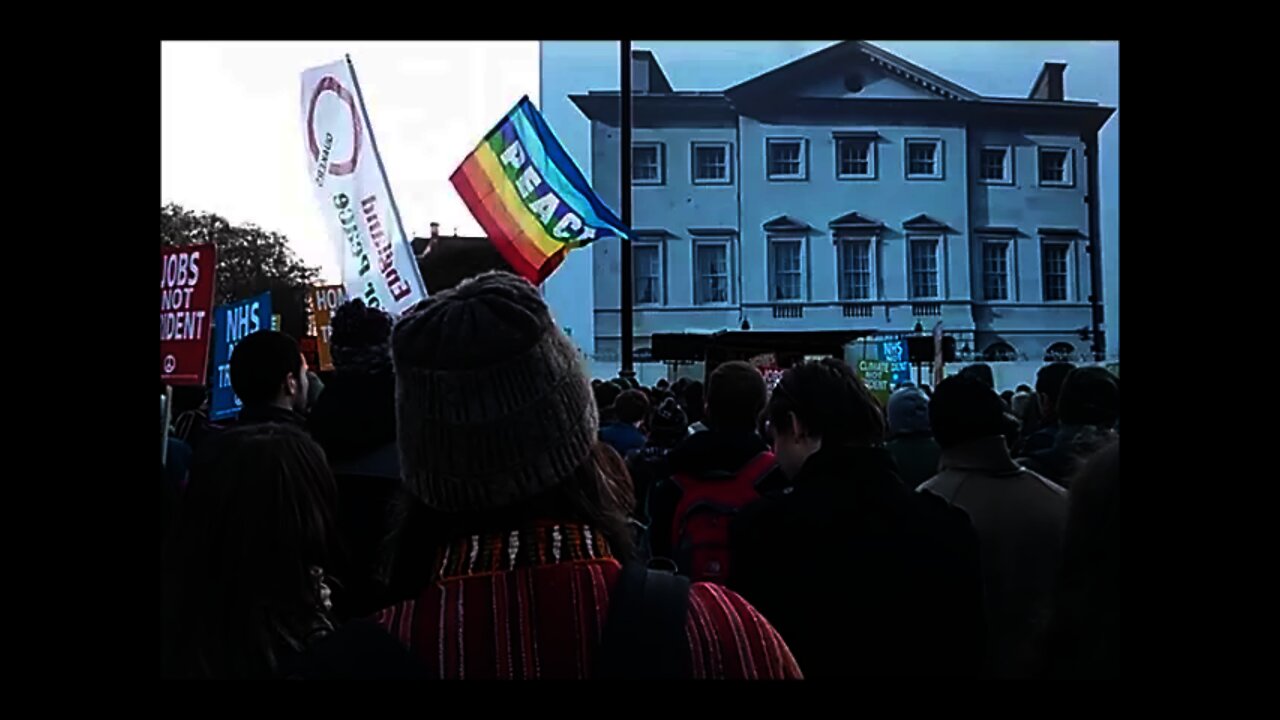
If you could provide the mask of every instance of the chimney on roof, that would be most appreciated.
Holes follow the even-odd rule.
[[[1067,64],[1058,62],[1045,62],[1030,94],[1029,99],[1055,101],[1064,101],[1064,84],[1063,77]]]
[[[673,92],[672,88],[668,79],[651,51],[645,50],[632,50],[632,76],[633,92],[637,94],[662,93],[669,93]]]
[[[435,238],[439,236],[439,227],[440,227],[438,222],[431,222],[430,225],[430,237]]]

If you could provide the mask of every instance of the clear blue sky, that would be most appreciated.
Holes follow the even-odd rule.
[[[1026,97],[1045,61],[1066,62],[1065,88],[1067,99],[1096,101],[1118,109],[1100,133],[1100,174],[1106,316],[1109,356],[1119,351],[1119,83],[1119,42],[1013,41],[877,41],[871,43],[983,95]],[[567,98],[568,94],[619,88],[618,42],[546,41],[541,43],[541,97],[544,116],[580,167],[590,177],[589,122]],[[829,45],[834,41],[633,41],[633,49],[652,49],[675,90],[721,90]],[[590,286],[590,252],[574,252],[548,283],[547,297],[562,324],[573,328],[573,336],[590,352],[592,303],[581,301]]]

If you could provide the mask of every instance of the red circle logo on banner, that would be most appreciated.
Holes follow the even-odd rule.
[[[316,86],[310,99],[307,124],[309,149],[314,159],[318,160],[320,156],[320,149],[316,136],[314,125],[316,109],[321,96],[328,91],[335,94],[350,108],[352,121],[352,149],[350,158],[344,163],[330,163],[328,172],[336,177],[350,174],[355,170],[361,148],[363,128],[353,95],[334,76],[325,76]]]

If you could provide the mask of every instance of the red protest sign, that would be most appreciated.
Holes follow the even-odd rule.
[[[209,351],[216,269],[215,247],[211,244],[161,248],[161,273],[160,338],[161,380],[172,385],[202,385],[205,381]]]

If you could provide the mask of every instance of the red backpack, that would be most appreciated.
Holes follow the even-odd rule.
[[[675,511],[672,529],[672,547],[678,567],[694,581],[725,582],[729,574],[729,525],[734,515],[760,496],[755,487],[776,465],[774,453],[765,451],[759,454],[733,475],[695,476],[678,472],[672,479],[683,493]]]

